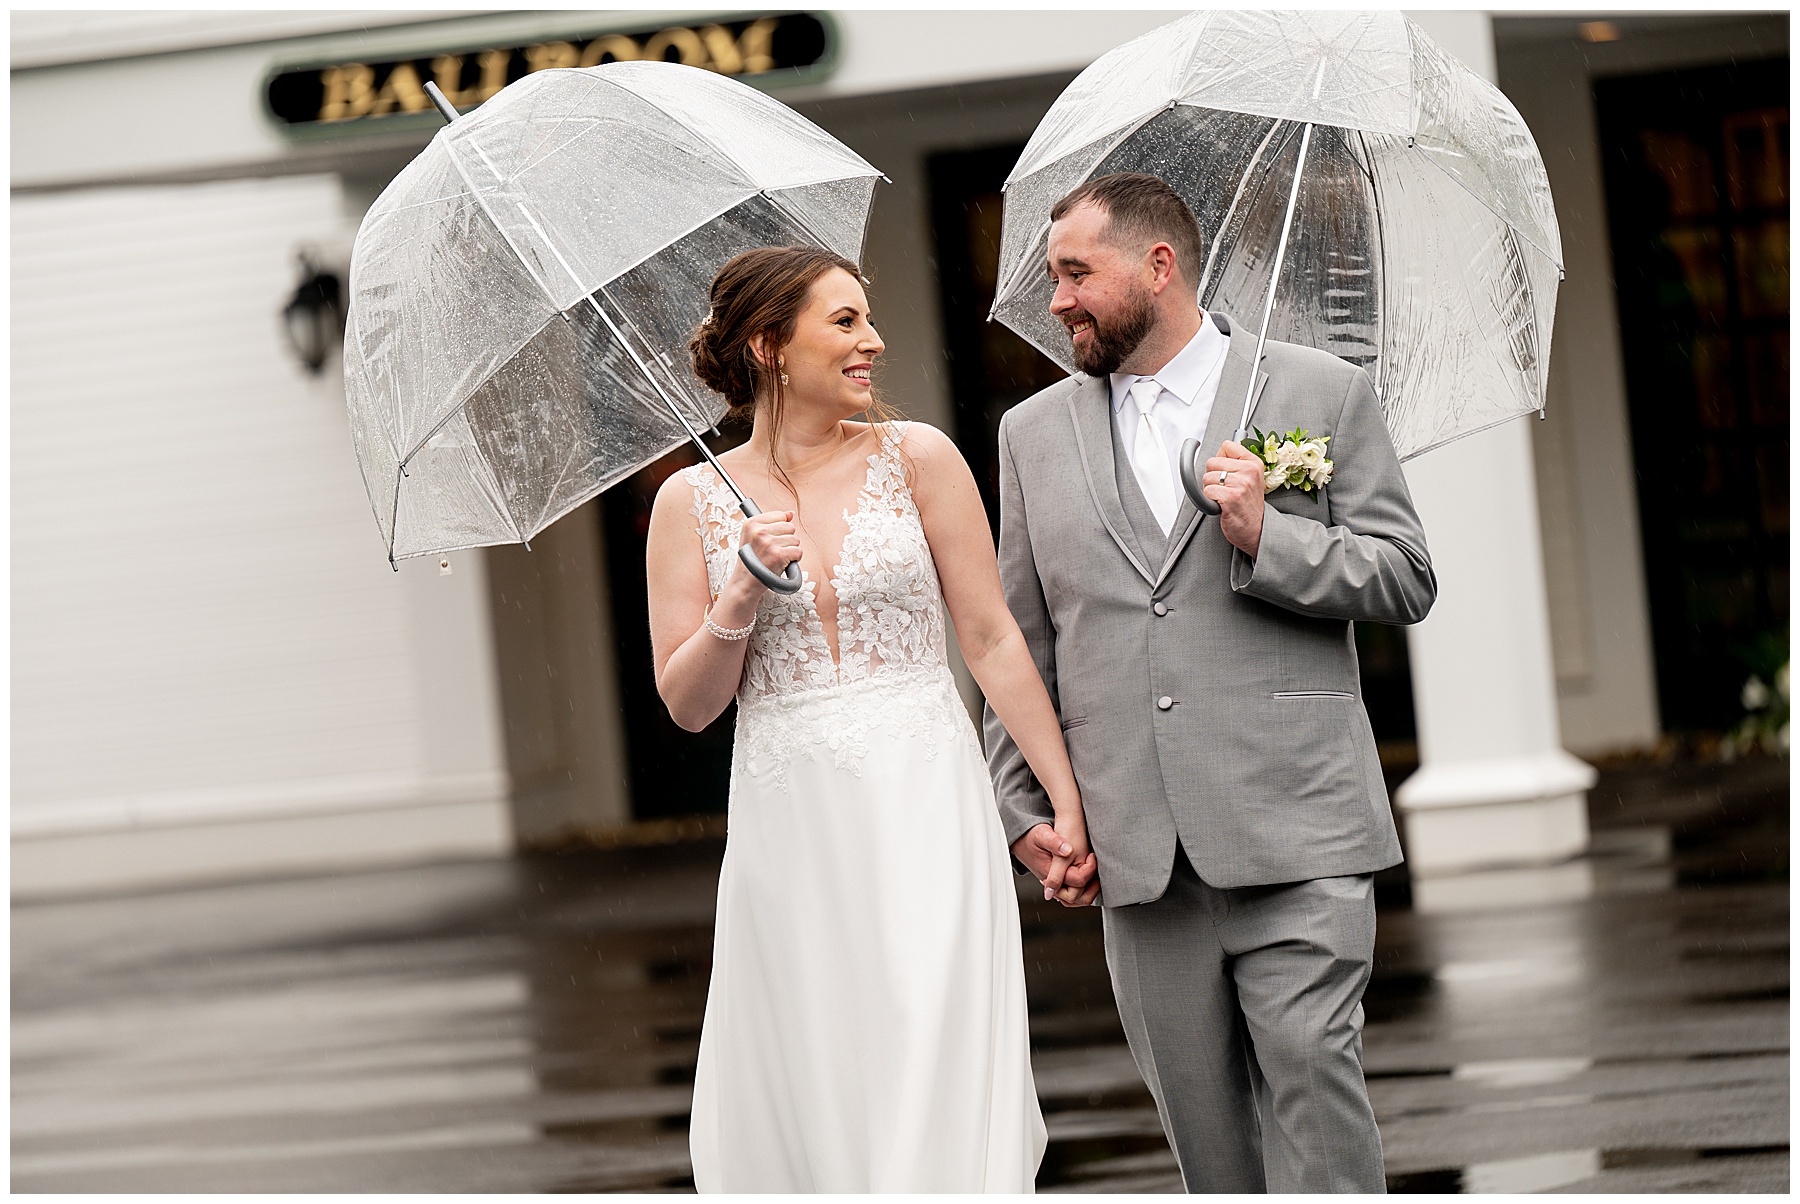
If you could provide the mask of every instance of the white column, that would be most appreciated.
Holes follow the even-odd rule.
[[[1440,589],[1431,616],[1408,632],[1421,767],[1399,790],[1416,909],[1428,910],[1579,895],[1592,888],[1589,868],[1576,858],[1587,846],[1585,795],[1596,773],[1561,748],[1529,420],[1520,419],[1428,454],[1408,464],[1407,478],[1427,534]],[[1491,80],[1494,75],[1492,21],[1486,12],[1411,12],[1407,14],[1440,44]]]

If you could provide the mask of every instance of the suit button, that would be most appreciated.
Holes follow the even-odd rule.
[[[1159,709],[1166,711],[1170,709],[1173,705],[1173,699],[1168,696],[1163,696],[1158,699],[1156,704]]]
[[[1167,607],[1163,602],[1157,601],[1152,608],[1154,614],[1159,617],[1167,616],[1168,611]]]

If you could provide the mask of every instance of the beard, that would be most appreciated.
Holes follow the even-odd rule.
[[[1104,322],[1091,313],[1079,312],[1064,317],[1064,323],[1086,319],[1094,323],[1089,343],[1072,347],[1077,367],[1086,374],[1098,377],[1119,371],[1123,362],[1133,354],[1154,327],[1155,319],[1152,296],[1147,289],[1135,292],[1122,310],[1115,317]]]

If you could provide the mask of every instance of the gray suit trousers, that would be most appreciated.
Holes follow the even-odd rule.
[[[1371,974],[1375,924],[1371,874],[1331,877],[1279,885],[1218,889],[1205,884],[1179,849],[1167,892],[1152,902],[1104,909],[1105,948],[1117,1003],[1134,1058],[1152,1094],[1189,1192],[1384,1192],[1381,1140],[1366,1092],[1361,1063],[1362,999]]]

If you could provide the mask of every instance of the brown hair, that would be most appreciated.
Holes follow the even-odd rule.
[[[717,273],[710,290],[711,312],[688,343],[696,373],[705,385],[724,396],[730,405],[729,419],[752,421],[759,404],[766,408],[772,473],[799,496],[774,455],[786,403],[778,354],[792,339],[812,286],[832,269],[840,269],[863,281],[858,265],[832,252],[811,246],[761,247],[736,255]],[[872,394],[866,413],[873,423],[893,422],[897,415]],[[759,361],[751,341],[760,335],[770,366]]]
[[[1186,283],[1198,286],[1200,269],[1205,260],[1204,237],[1192,210],[1172,186],[1156,176],[1142,173],[1113,173],[1092,178],[1059,200],[1051,211],[1051,221],[1058,221],[1081,204],[1093,204],[1109,216],[1108,237],[1114,242],[1136,248],[1159,241],[1167,242],[1175,253],[1176,265]]]

